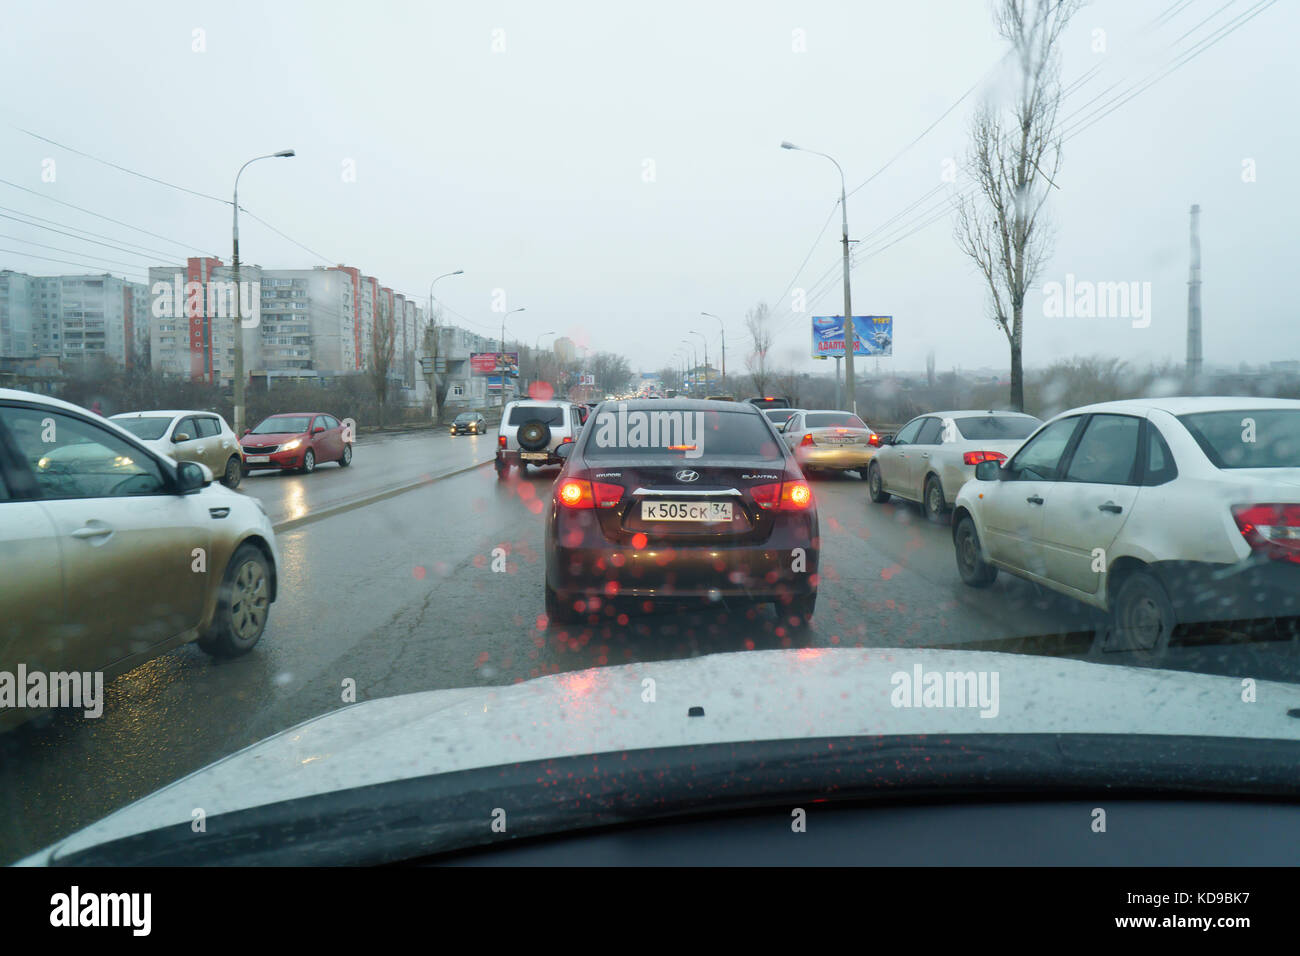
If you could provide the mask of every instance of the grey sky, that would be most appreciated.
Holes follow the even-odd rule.
[[[27,129],[155,177],[225,198],[244,159],[292,146],[299,156],[254,165],[241,180],[241,204],[326,259],[319,259],[252,221],[240,222],[243,258],[273,268],[349,263],[422,300],[432,276],[463,267],[467,274],[439,283],[438,297],[479,332],[496,334],[493,290],[506,290],[510,336],[529,342],[548,330],[627,355],[635,368],[658,369],[693,328],[707,333],[716,365],[717,322],[696,317],[702,309],[727,319],[729,372],[743,367],[743,311],[765,298],[780,318],[777,363],[824,369],[809,359],[808,315],[792,317],[784,292],[835,204],[839,179],[825,159],[778,149],[783,138],[837,157],[853,189],[914,138],[996,63],[1003,51],[982,0],[836,3],[78,3],[9,5],[0,74],[7,96],[0,126],[0,178],[229,257],[229,207],[126,175],[17,132]],[[1141,362],[1184,354],[1189,204],[1201,203],[1207,363],[1300,358],[1300,328],[1291,281],[1297,249],[1290,220],[1300,204],[1294,37],[1300,33],[1300,6],[1281,2],[1070,141],[1049,209],[1058,228],[1054,255],[1040,280],[1151,281],[1154,310],[1150,328],[1135,329],[1127,319],[1044,319],[1038,293],[1028,303],[1026,364],[1039,365],[1064,354],[1106,353]],[[952,241],[951,216],[861,262],[853,274],[855,312],[895,315],[895,367],[919,369],[932,346],[940,368],[1006,365],[1006,341],[986,318],[983,285]],[[1116,82],[1116,94],[1260,1],[1240,0],[1171,49],[1170,43],[1224,6],[1220,0],[1195,0],[1149,35],[1142,26],[1177,3],[1097,0],[1078,15],[1065,39],[1064,82],[1102,68],[1062,106],[1067,117]],[[849,201],[850,233],[865,246],[885,236],[878,226],[940,184],[944,158],[962,156],[974,96]],[[0,184],[0,205],[152,247],[184,251]],[[795,286],[808,288],[829,272],[812,313],[840,312],[838,221],[830,222]],[[0,219],[0,234],[110,258],[135,258]],[[86,270],[0,252],[0,266],[43,274]],[[0,248],[78,258],[1,239]],[[41,162],[56,159],[57,181],[41,182]],[[1242,182],[1243,159],[1255,160],[1257,182]],[[205,30],[206,53],[192,52],[194,29]],[[1095,29],[1105,30],[1106,54],[1092,52]],[[793,30],[805,31],[807,52],[793,52]],[[342,179],[345,160],[355,161],[356,182]]]

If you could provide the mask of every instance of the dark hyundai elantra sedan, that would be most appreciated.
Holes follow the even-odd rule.
[[[546,525],[546,610],[550,623],[572,624],[629,602],[646,611],[657,603],[738,601],[773,603],[785,624],[798,629],[810,624],[818,587],[819,527],[813,493],[798,465],[761,411],[750,405],[683,399],[603,402],[591,416],[577,441],[560,448],[566,460],[552,490]]]

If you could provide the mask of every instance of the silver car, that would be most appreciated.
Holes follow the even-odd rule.
[[[176,461],[192,461],[206,466],[229,488],[236,488],[241,480],[243,457],[238,438],[222,416],[213,412],[189,410],[165,410],[121,413],[112,416],[111,420],[131,433],[149,448]]]
[[[875,503],[883,503],[893,495],[922,504],[927,517],[940,522],[955,502],[962,485],[974,477],[975,467],[982,461],[1004,461],[1041,423],[1040,419],[1023,413],[985,410],[955,410],[936,412],[914,418],[893,435],[882,435],[880,448],[868,469],[867,477],[870,496]]]

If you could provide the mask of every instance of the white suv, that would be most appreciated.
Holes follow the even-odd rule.
[[[588,415],[588,409],[580,405],[565,401],[520,400],[506,405],[499,428],[495,466],[499,480],[505,480],[512,465],[523,469],[530,465],[540,466],[562,464],[564,460],[555,453],[559,445],[575,441]]]
[[[1101,403],[1065,412],[1043,425],[1004,463],[983,461],[958,494],[953,513],[953,535],[959,572],[966,585],[987,588],[1002,569],[1110,613],[1096,649],[1127,651],[1151,661],[1162,658],[1177,623],[1300,616],[1300,401],[1258,398],[1166,398]]]

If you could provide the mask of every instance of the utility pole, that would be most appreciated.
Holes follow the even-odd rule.
[[[1188,307],[1186,354],[1186,371],[1189,378],[1194,381],[1200,377],[1202,370],[1201,262],[1199,232],[1199,219],[1200,207],[1195,203],[1191,208],[1190,244],[1191,248]]]

